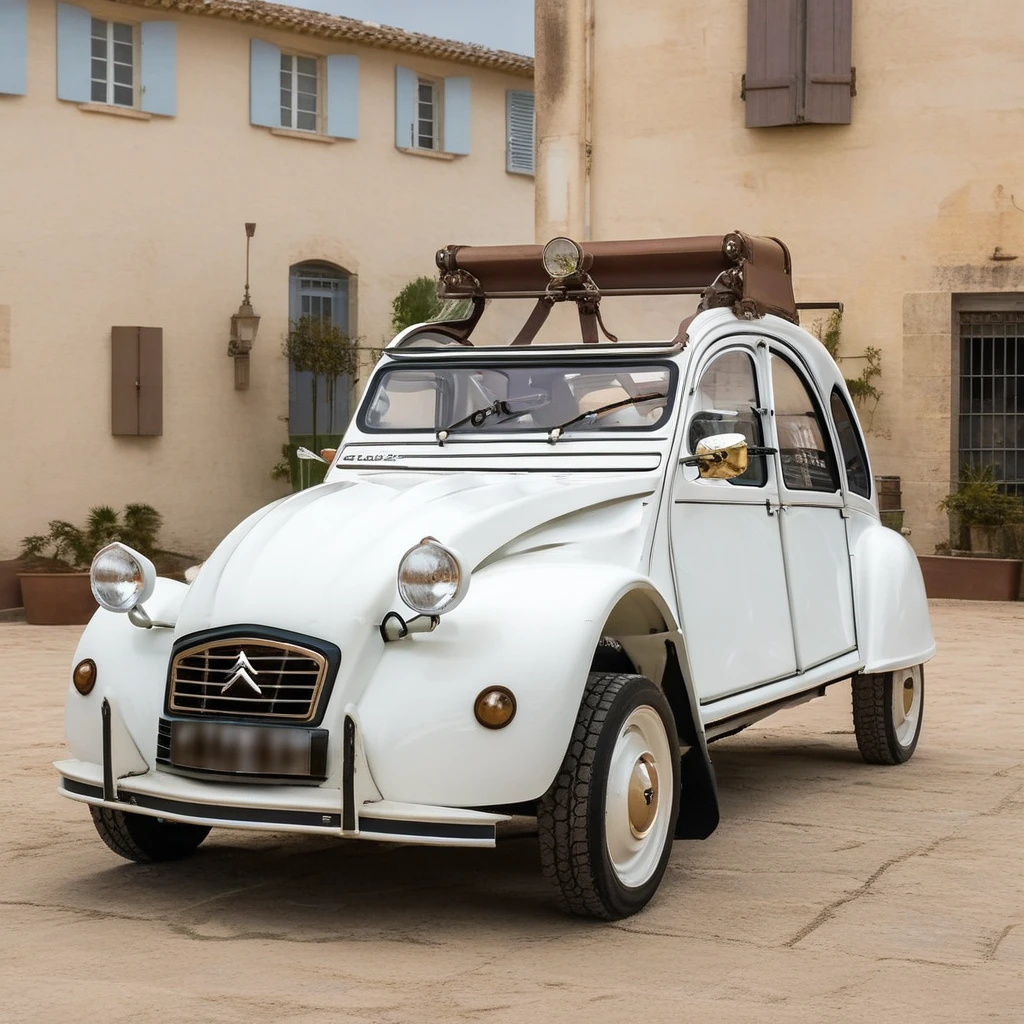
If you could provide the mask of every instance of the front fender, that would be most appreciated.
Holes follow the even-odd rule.
[[[564,757],[602,628],[621,598],[632,589],[645,588],[664,607],[650,579],[620,566],[575,562],[554,563],[525,555],[511,557],[474,573],[468,598],[430,634],[415,634],[387,646],[359,703],[365,750],[373,777],[385,800],[458,806],[489,806],[533,800],[547,791]],[[508,687],[516,696],[517,712],[511,723],[501,730],[488,730],[477,723],[472,707],[479,692],[494,684]]]
[[[119,716],[139,752],[151,768],[155,763],[158,721],[162,713],[167,669],[173,638],[173,630],[165,628],[144,629],[132,625],[127,616],[100,609],[93,615],[79,642],[73,664],[90,657],[97,665],[97,681],[92,691],[84,697],[72,686],[69,669],[65,721],[67,744],[74,759],[102,764],[101,705],[107,698],[115,712]],[[186,584],[159,577],[153,594],[144,606],[146,611],[154,621],[174,621],[188,588]]]
[[[936,647],[930,621],[923,579],[915,552],[900,534],[883,526],[873,517],[858,514],[851,518],[852,560],[859,650],[865,662],[864,673],[879,673],[922,664],[934,656]]]

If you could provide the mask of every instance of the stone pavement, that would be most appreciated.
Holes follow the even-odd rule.
[[[915,758],[896,769],[862,764],[853,741],[847,685],[712,747],[723,802],[723,824],[706,843],[677,843],[662,890],[642,915],[611,925],[562,917],[539,873],[536,841],[526,826],[510,830],[496,851],[425,849],[215,830],[193,859],[173,865],[137,866],[120,861],[97,839],[84,807],[58,797],[51,761],[61,756],[65,681],[78,630],[0,623],[0,768],[4,780],[0,859],[0,1022],[56,1022],[444,1021],[757,1022],[1024,1022],[1024,604],[931,603],[940,652],[927,671],[924,731]]]

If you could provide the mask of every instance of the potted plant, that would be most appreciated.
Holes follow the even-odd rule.
[[[47,625],[85,624],[97,608],[90,589],[88,569],[96,553],[112,541],[121,541],[151,558],[156,552],[156,540],[162,521],[161,515],[148,504],[128,504],[120,514],[108,505],[91,508],[84,529],[62,520],[49,521],[49,533],[27,537],[23,540],[20,556],[24,569],[18,574],[27,621],[32,624]]]
[[[961,472],[958,488],[941,502],[938,507],[957,520],[962,528],[968,529],[971,554],[986,555],[999,555],[1007,546],[1003,541],[1004,528],[1011,524],[1024,521],[1024,503],[1020,498],[1001,492],[991,466],[965,466]]]

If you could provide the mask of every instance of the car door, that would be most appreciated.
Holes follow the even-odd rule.
[[[690,668],[702,705],[795,674],[796,661],[779,522],[777,468],[772,458],[753,457],[744,475],[730,480],[700,479],[696,466],[676,466],[670,527],[674,578]],[[763,445],[767,407],[765,350],[730,338],[728,348],[717,347],[699,364],[683,410],[681,457],[692,455],[701,437],[739,431],[752,447]]]
[[[789,587],[798,672],[804,672],[856,648],[851,574],[844,493],[824,404],[794,353],[775,342],[769,348],[774,444],[778,449],[778,473],[781,507],[779,519]]]

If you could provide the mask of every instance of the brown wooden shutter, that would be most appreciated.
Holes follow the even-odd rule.
[[[797,123],[801,54],[799,45],[800,33],[799,17],[802,5],[799,0],[748,0],[747,64],[743,92],[746,103],[746,127],[764,127]]]
[[[113,327],[111,332],[112,350],[112,382],[111,407],[112,411],[111,432],[115,435],[135,435],[139,434],[138,413],[138,327]]]
[[[846,124],[851,122],[852,68],[852,0],[806,0],[806,60],[803,120],[812,123]]]
[[[162,328],[139,327],[139,390],[138,394],[139,422],[138,434],[149,436],[162,436]]]
[[[115,435],[162,435],[162,328],[115,327],[111,331],[112,377],[111,406],[111,432]]]

